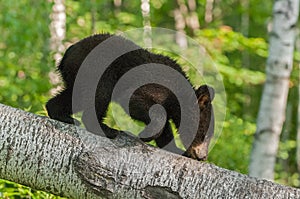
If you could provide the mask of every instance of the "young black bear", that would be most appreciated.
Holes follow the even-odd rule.
[[[178,64],[167,56],[152,53],[135,45],[134,43],[119,36],[107,34],[98,34],[86,38],[69,47],[59,65],[58,69],[61,74],[65,84],[65,89],[49,101],[46,106],[48,114],[51,118],[72,124],[78,124],[71,116],[75,112],[83,111],[82,121],[88,130],[97,134],[96,125],[100,126],[107,137],[112,138],[116,137],[118,131],[110,128],[102,122],[103,118],[106,114],[107,109],[110,102],[115,85],[126,72],[140,65],[152,63],[164,65],[174,69],[187,79],[186,75]],[[137,88],[130,98],[129,107],[129,114],[134,119],[142,121],[147,125],[152,121],[149,115],[149,111],[152,106],[156,104],[162,105],[166,112],[166,121],[163,128],[157,134],[146,137],[140,136],[143,141],[155,140],[159,148],[165,147],[168,150],[179,154],[181,151],[175,147],[174,137],[168,120],[171,118],[178,129],[181,119],[181,111],[179,102],[174,93],[164,86],[154,83],[150,83]],[[72,94],[76,77],[81,65],[90,52],[99,44],[113,37],[115,37],[118,41],[112,49],[106,48],[108,52],[114,49],[122,48],[122,42],[126,42],[137,47],[137,48],[120,56],[113,61],[105,71],[101,77],[98,83],[94,101],[95,107],[89,103],[85,102],[77,107],[72,107]],[[194,138],[187,132],[178,132],[182,140],[193,139],[188,145],[183,141],[187,149],[183,155],[198,160],[206,160],[208,152],[208,146],[213,135],[214,127],[214,122],[213,109],[211,103],[214,96],[214,91],[210,86],[203,85],[194,91],[197,98],[196,106],[200,109],[200,121],[189,121],[196,123],[198,129]],[[88,86],[82,85],[79,91],[83,97],[90,88]],[[92,111],[96,111],[97,116],[96,120],[91,117]],[[104,67],[101,60],[98,67]],[[86,79],[89,79],[88,74],[86,74]],[[173,80],[175,85],[177,80]],[[164,146],[172,146],[167,148]]]

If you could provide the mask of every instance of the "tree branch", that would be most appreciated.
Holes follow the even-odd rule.
[[[161,150],[147,145],[138,140],[123,133],[114,140],[94,135],[80,128],[42,117],[0,104],[0,178],[6,179],[55,194],[72,198],[216,198],[220,197],[233,198],[300,198],[300,190],[253,178],[206,163],[200,162]]]

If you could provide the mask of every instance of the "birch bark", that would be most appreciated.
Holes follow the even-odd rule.
[[[257,122],[257,128],[251,155],[249,171],[250,176],[258,177],[272,180],[274,177],[274,167],[282,128],[285,117],[285,111],[287,100],[289,85],[289,79],[292,69],[295,38],[295,27],[297,22],[299,9],[299,0],[277,0],[274,2],[273,13],[273,20],[272,29],[269,35],[270,39],[269,52],[266,69],[267,78],[265,83],[259,110]]]
[[[113,140],[97,136],[77,127],[39,116],[6,106],[0,104],[0,178],[23,184],[39,190],[43,190],[54,194],[76,199],[111,198],[198,198],[276,198],[300,198],[300,190],[280,185],[267,181],[248,177],[244,175],[217,167],[211,164],[200,162],[148,146],[136,139],[122,134]]]

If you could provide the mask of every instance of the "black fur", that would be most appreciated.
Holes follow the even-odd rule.
[[[187,79],[186,75],[175,61],[166,56],[155,54],[141,48],[127,53],[117,58],[106,70],[101,78],[97,87],[95,102],[95,107],[93,107],[89,104],[84,103],[80,106],[72,108],[72,93],[75,79],[79,69],[83,61],[92,50],[100,43],[113,36],[109,34],[98,34],[86,38],[69,47],[60,63],[58,69],[61,74],[65,84],[65,89],[49,101],[46,106],[49,116],[54,119],[73,124],[78,122],[70,116],[76,112],[83,111],[83,115],[82,120],[88,130],[95,133],[94,125],[99,123],[106,136],[113,139],[118,133],[118,131],[110,128],[101,121],[106,113],[109,104],[111,100],[111,96],[114,88],[119,79],[127,72],[134,67],[150,63],[162,64],[170,67],[175,70]],[[178,129],[181,119],[180,105],[175,95],[166,87],[153,83],[138,88],[131,97],[129,105],[129,113],[132,118],[142,121],[146,124],[150,124],[151,120],[148,113],[151,106],[155,104],[160,104],[165,108],[167,115],[167,120],[172,119]],[[187,151],[183,154],[192,158],[201,160],[206,159],[208,145],[213,134],[213,128],[214,124],[213,113],[211,102],[213,98],[214,92],[212,88],[204,85],[195,91],[198,101],[200,112],[200,121],[190,121],[197,123],[199,127],[195,138],[191,146],[187,146]],[[162,148],[171,142],[175,146],[173,135],[170,126],[169,122],[166,122],[163,129],[158,133],[147,138],[140,138],[144,141],[148,141],[155,139],[158,146]],[[92,120],[90,114],[96,107],[98,121]],[[166,149],[180,154],[179,149],[173,148]],[[181,136],[189,137],[187,132],[179,132]],[[90,90],[83,85],[81,91]]]

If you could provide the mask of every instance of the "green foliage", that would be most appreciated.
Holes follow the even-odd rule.
[[[121,130],[127,132],[129,132],[137,136],[138,136],[141,131],[145,128],[145,124],[144,123],[140,121],[134,120],[130,117],[120,105],[114,102],[111,102],[108,108],[107,115],[104,119],[103,122],[113,129]],[[176,145],[180,148],[184,150],[185,148],[179,137],[176,127],[172,120],[169,120],[172,129],[175,140]],[[147,144],[149,144],[153,146],[157,146],[156,145],[155,141],[151,141]]]
[[[249,0],[249,6],[241,5],[245,1],[231,0],[215,1],[213,12],[213,20],[210,24],[205,21],[205,0],[198,0],[196,10],[199,18],[201,29],[191,36],[205,48],[211,59],[200,60],[207,65],[214,64],[222,75],[227,95],[227,107],[223,107],[219,104],[214,104],[215,109],[226,109],[227,114],[222,133],[209,154],[209,161],[219,166],[247,174],[250,153],[262,88],[265,78],[264,71],[268,46],[265,40],[267,33],[266,29],[271,12],[273,2],[267,1]],[[20,0],[12,0],[8,1],[0,1],[0,28],[1,32],[0,43],[0,102],[9,105],[39,114],[46,115],[44,108],[46,101],[50,98],[49,91],[53,86],[49,82],[48,73],[55,68],[49,48],[49,28],[52,3],[48,1]],[[123,1],[120,7],[115,6],[113,0],[86,0],[82,1],[66,0],[67,28],[65,46],[93,33],[125,31],[134,28],[139,28],[143,26],[143,20],[140,8],[140,1]],[[291,132],[281,141],[276,168],[276,180],[281,183],[299,187],[299,177],[296,166],[295,153],[296,125],[285,125],[284,132]],[[178,8],[177,1],[157,0],[151,0],[151,14],[150,18],[152,26],[175,29],[174,10]],[[117,105],[112,105],[105,120],[110,126],[137,133],[144,129],[144,124],[133,120]],[[5,181],[0,181],[0,198],[57,198],[51,195]],[[299,71],[294,69],[290,82],[291,92],[288,100],[292,107],[290,124],[296,124],[297,106],[298,101],[297,90]],[[194,86],[199,86],[203,81],[192,68],[188,66],[189,60],[179,60]],[[115,106],[114,112],[123,119],[117,122],[111,118],[113,106]],[[172,125],[179,146],[183,147],[180,143],[174,125]],[[300,55],[297,51],[294,58],[299,62]],[[248,18],[248,26],[243,20]],[[167,54],[176,59],[173,54]],[[171,47],[175,47],[175,42]]]
[[[4,180],[0,180],[0,198],[19,199],[27,198],[36,199],[63,199],[63,197],[55,196],[51,194],[45,193],[47,192],[38,191],[31,189],[31,188],[8,181]]]
[[[0,12],[5,14],[0,16],[1,31],[0,46],[0,94],[0,102],[11,106],[25,108],[31,108],[31,111],[36,111],[41,110],[47,99],[43,94],[48,92],[51,87],[48,81],[47,75],[53,62],[50,61],[49,51],[48,46],[49,32],[45,24],[49,24],[49,20],[47,12],[50,8],[50,4],[43,1],[39,2],[35,1],[30,2],[30,6],[28,6],[28,1],[15,1],[13,0],[8,2],[1,2],[0,7]],[[39,10],[35,8],[39,6]]]
[[[295,139],[292,140],[290,139],[286,140],[285,140],[280,143],[278,152],[277,156],[277,160],[278,160],[276,165],[275,168],[276,173],[275,174],[275,178],[279,183],[288,185],[296,187],[300,187],[300,177],[295,164],[292,163],[296,161],[295,159],[296,143]]]
[[[252,144],[252,138],[255,131],[255,118],[258,110],[258,106],[260,98],[260,89],[265,80],[264,68],[256,66],[258,65],[264,65],[267,54],[267,45],[263,38],[247,38],[240,33],[233,31],[230,27],[224,26],[218,29],[204,29],[197,32],[197,39],[206,49],[212,58],[219,71],[222,75],[227,95],[227,114],[222,133],[211,151],[209,155],[209,160],[215,164],[229,169],[238,171],[246,174],[248,171],[249,157]],[[248,65],[245,60],[240,59],[244,55],[250,57],[257,61],[256,65]],[[245,67],[246,63],[249,67]]]
[[[119,130],[130,132],[134,134],[135,135],[137,135],[144,129],[145,125],[143,122],[137,121],[132,119],[124,110],[119,104],[113,102],[109,104],[107,115],[103,122],[112,128]],[[115,120],[118,119],[117,121]]]
[[[254,123],[248,122],[236,116],[230,114],[228,110],[227,119],[224,124],[223,131],[218,140],[216,144],[212,150],[209,154],[209,161],[217,165],[226,165],[226,168],[247,174],[248,173],[249,157],[253,136],[256,127]]]
[[[46,1],[40,1],[12,0],[10,1],[0,1],[0,29],[1,31],[0,44],[0,103],[1,103],[33,112],[44,112],[43,109],[45,103],[49,97],[48,92],[51,87],[48,78],[48,74],[54,62],[51,59],[48,40],[50,36],[48,26],[50,22],[49,15],[51,8],[51,4]],[[0,180],[0,198],[59,198],[47,193],[33,190],[29,188],[8,181]]]

